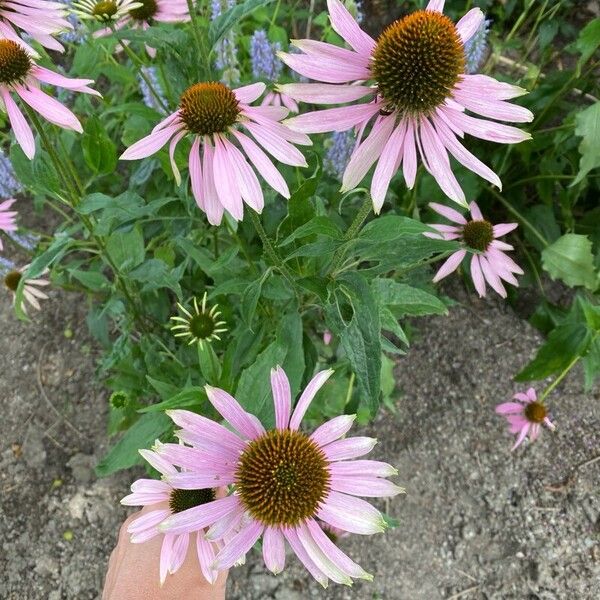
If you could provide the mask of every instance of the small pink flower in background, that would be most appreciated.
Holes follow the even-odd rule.
[[[121,504],[128,506],[151,506],[160,504],[161,506],[133,520],[128,527],[132,543],[142,543],[162,534],[158,527],[160,523],[170,516],[194,507],[201,506],[215,500],[215,491],[209,488],[196,490],[190,489],[176,489],[163,480],[147,479],[139,479],[131,485],[132,493],[122,499]],[[205,578],[212,584],[217,580],[218,571],[212,568],[215,557],[215,550],[213,544],[206,540],[203,529],[194,534],[187,533],[175,534],[168,533],[164,535],[161,548],[159,569],[161,586],[163,584],[168,573],[173,574],[180,568],[186,557],[190,542],[195,543],[200,568]],[[180,472],[160,455],[161,442],[156,442],[156,451],[140,449],[140,453],[164,478]]]
[[[510,426],[510,433],[517,434],[517,438],[512,450],[514,450],[521,445],[528,434],[531,441],[535,441],[540,433],[542,423],[551,430],[555,430],[555,425],[551,422],[545,405],[537,400],[536,392],[534,388],[529,388],[525,393],[521,392],[517,393],[512,397],[518,402],[506,402],[498,405],[495,410],[497,414],[505,416]]]
[[[330,330],[325,330],[323,334],[323,343],[326,345],[330,345],[331,342],[333,338],[333,336]]]
[[[371,460],[351,460],[369,453],[377,441],[367,437],[344,437],[354,423],[355,415],[341,415],[326,422],[309,435],[300,431],[299,426],[314,397],[333,372],[323,371],[314,376],[302,393],[293,411],[290,384],[284,371],[279,366],[270,373],[275,409],[275,428],[267,431],[257,417],[249,413],[226,391],[206,386],[209,401],[235,431],[185,409],[167,412],[181,430],[175,434],[191,448],[173,444],[160,450],[167,462],[183,467],[187,471],[166,476],[166,482],[176,489],[202,489],[233,485],[233,494],[170,516],[158,526],[160,530],[172,534],[192,533],[209,526],[208,537],[217,540],[223,533],[238,530],[217,554],[214,567],[220,570],[229,568],[262,537],[263,558],[267,567],[276,574],[283,570],[286,558],[285,545],[286,541],[310,573],[325,587],[330,580],[350,585],[353,578],[373,578],[338,548],[324,531],[321,522],[346,532],[368,535],[384,531],[386,524],[381,513],[366,501],[356,497],[390,497],[404,491],[386,478],[398,473],[390,464]]]
[[[292,166],[307,166],[302,153],[292,144],[311,145],[310,139],[306,135],[292,131],[279,122],[288,114],[288,108],[273,106],[250,106],[265,90],[265,83],[257,83],[234,89],[218,82],[203,82],[191,86],[182,95],[179,109],[158,124],[149,135],[131,146],[121,156],[121,160],[134,160],[144,158],[158,152],[170,139],[169,152],[173,173],[178,185],[182,181],[174,159],[175,147],[184,136],[190,135],[193,141],[189,156],[189,167],[192,191],[199,208],[206,213],[209,222],[214,225],[220,225],[225,210],[237,221],[242,220],[244,202],[260,214],[264,205],[263,192],[252,165],[270,186],[287,199],[291,195],[284,179],[261,147],[279,161]],[[242,132],[243,127],[254,139]]]
[[[17,211],[11,211],[9,210],[13,203],[16,202],[16,199],[8,199],[0,203],[0,231],[8,232],[9,231],[14,231],[17,229],[16,220]],[[2,238],[0,238],[0,250],[3,250],[3,245]]]
[[[523,270],[507,255],[506,251],[514,250],[512,246],[497,239],[518,227],[518,223],[505,223],[494,225],[484,219],[478,205],[471,201],[470,210],[472,219],[468,220],[455,210],[437,203],[428,204],[434,211],[457,224],[455,225],[433,224],[429,225],[440,233],[424,233],[429,237],[450,240],[459,240],[466,247],[455,252],[445,261],[432,280],[436,283],[457,269],[467,254],[468,249],[473,252],[470,265],[473,282],[480,298],[486,295],[486,281],[503,299],[507,294],[501,280],[518,287],[518,282],[513,274],[523,274]]]
[[[140,6],[130,9],[126,15],[115,23],[115,29],[119,30],[126,27],[148,29],[153,22],[170,23],[175,23],[186,22],[190,20],[187,0],[137,0]],[[105,28],[93,33],[94,37],[104,37],[112,34],[112,28]],[[146,45],[146,49],[150,57],[156,57],[156,50]]]
[[[40,66],[36,65],[23,45],[12,40],[0,39],[0,97],[16,139],[26,156],[31,160],[35,154],[35,140],[30,126],[12,97],[11,92],[16,94],[21,100],[47,120],[62,128],[71,129],[80,133],[83,131],[81,124],[75,115],[66,107],[40,89],[42,84],[48,84],[79,92],[101,96],[98,92],[87,86],[94,80],[84,79],[71,79]]]
[[[45,278],[26,279],[23,288],[23,292],[24,300],[20,307],[26,315],[26,301],[37,310],[41,310],[39,299],[44,300],[49,298],[45,293],[38,289],[39,286],[46,286],[51,283]],[[4,283],[7,289],[11,292],[13,299],[13,306],[16,300],[16,293],[24,272],[30,265],[25,265],[24,267],[7,272],[4,277]],[[48,272],[46,269],[42,275]]]
[[[533,120],[531,111],[505,101],[527,93],[523,89],[480,74],[465,74],[465,44],[478,30],[485,17],[479,8],[471,9],[456,25],[442,13],[444,0],[431,0],[425,10],[419,10],[391,24],[376,41],[364,32],[339,0],[327,0],[332,28],[347,42],[351,49],[313,40],[292,41],[304,54],[279,53],[283,61],[301,75],[322,82],[280,85],[277,89],[300,101],[329,105],[354,103],[349,105],[305,114],[289,119],[286,123],[297,132],[318,133],[359,128],[359,141],[342,178],[342,192],[358,186],[376,162],[371,191],[375,213],[380,211],[392,178],[402,164],[405,182],[410,190],[414,184],[419,158],[449,198],[466,206],[465,194],[451,170],[449,154],[466,167],[501,188],[499,177],[458,142],[465,134],[500,143],[517,143],[531,138],[527,132],[486,119],[524,123]],[[370,133],[362,140],[366,127],[372,122]],[[481,119],[466,114],[465,110],[487,118]],[[366,104],[355,102],[368,97]]]
[[[68,13],[67,6],[61,2],[38,0],[12,0],[8,2],[0,2],[0,37],[8,39],[25,46],[31,55],[38,57],[37,52],[23,41],[13,29],[20,29],[46,48],[62,52],[65,48],[56,40],[52,36],[64,31],[73,29],[72,24],[65,18]]]

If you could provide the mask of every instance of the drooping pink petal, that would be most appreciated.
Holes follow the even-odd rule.
[[[254,439],[265,434],[265,429],[261,424],[250,418],[250,416],[242,407],[235,398],[223,390],[206,385],[205,389],[209,400],[214,407],[223,417],[227,421],[243,436],[249,439]]]
[[[345,460],[359,457],[369,453],[378,442],[375,438],[358,436],[334,441],[322,448],[322,450],[329,461],[334,461]]]
[[[215,147],[213,165],[213,174],[216,185],[217,194],[220,202],[223,206],[236,221],[243,220],[243,203],[241,194],[236,179],[231,175],[232,167],[227,150],[219,136],[215,135]]]
[[[486,280],[490,285],[501,297],[506,298],[507,293],[499,278],[495,272],[487,259],[483,254],[479,258],[481,269],[483,273]]]
[[[271,370],[271,385],[274,402],[276,424],[276,428],[280,430],[284,430],[288,428],[291,412],[291,405],[292,401],[290,384],[286,374],[282,368],[278,365],[277,367]]]
[[[204,538],[202,531],[199,531],[196,536],[196,546],[198,559],[201,571],[206,580],[211,584],[214,584],[218,576],[218,571],[212,568],[215,558],[215,553],[213,544]]]
[[[189,534],[182,534],[175,537],[171,553],[171,559],[169,567],[169,573],[172,574],[176,573],[185,560],[189,545]]]
[[[318,518],[333,526],[348,532],[364,535],[369,535],[385,531],[385,522],[380,512],[368,502],[358,498],[337,492],[331,491],[317,513]]]
[[[360,183],[374,163],[380,156],[391,135],[395,125],[395,115],[390,115],[377,121],[368,137],[359,145],[353,153],[343,175],[341,191],[345,192],[353,189]]]
[[[135,160],[147,157],[159,151],[171,138],[176,133],[183,127],[179,123],[165,127],[143,138],[128,148],[120,157],[121,160]]]
[[[283,571],[285,564],[285,550],[284,537],[279,528],[273,527],[266,527],[263,536],[263,559],[268,569],[276,575]]]
[[[373,177],[371,187],[371,194],[373,201],[375,214],[379,214],[389,187],[390,182],[398,167],[398,159],[402,157],[404,137],[405,137],[407,120],[402,120],[400,124],[394,129],[387,142],[379,158]]]
[[[205,211],[205,207],[202,192],[202,168],[200,156],[200,137],[195,137],[190,149],[188,165],[189,169],[192,192],[198,206],[201,210]]]
[[[321,371],[314,376],[303,391],[299,399],[291,417],[289,427],[291,430],[295,430],[299,429],[300,424],[310,404],[317,393],[333,373],[334,371],[330,369]]]
[[[231,495],[183,511],[170,516],[161,523],[159,527],[160,531],[176,534],[193,532],[209,526],[237,509],[240,501],[238,496]]]
[[[4,102],[9,120],[17,141],[26,156],[31,160],[35,154],[35,142],[32,130],[6,88],[0,85],[0,95]]]
[[[153,467],[162,475],[166,475],[173,474],[177,473],[177,469],[170,463],[161,456],[155,452],[150,450],[144,449],[140,449],[139,452],[142,457]]]
[[[251,521],[234,536],[224,548],[220,550],[215,559],[214,565],[216,569],[223,570],[232,567],[237,561],[249,551],[261,535],[264,529],[263,525],[256,521]]]
[[[242,198],[248,205],[258,213],[262,212],[264,205],[264,198],[262,189],[254,172],[241,152],[230,142],[224,139],[223,141],[226,147],[231,164],[233,165],[235,174]]]
[[[214,177],[214,152],[210,143],[205,141],[203,148],[203,167],[202,196],[204,204],[204,209],[206,213],[209,223],[213,225],[220,225],[224,210],[223,206],[218,197]]]
[[[417,158],[415,142],[415,133],[414,124],[411,119],[406,118],[406,132],[403,147],[403,157],[402,161],[403,165],[403,173],[406,184],[409,190],[413,188],[416,176],[417,168]]]
[[[357,85],[313,84],[296,83],[280,85],[276,88],[282,93],[302,102],[321,104],[340,104],[354,101],[374,93],[373,89],[369,87]]]
[[[527,425],[523,427],[518,436],[516,441],[511,450],[512,451],[513,451],[521,445],[528,433],[530,428],[530,424],[528,423]]]
[[[471,93],[457,88],[453,93],[454,99],[470,111],[482,116],[498,120],[522,123],[527,123],[533,120],[533,113],[529,110],[523,107],[501,100],[490,99],[480,94]]]
[[[261,146],[267,150],[270,154],[285,164],[293,166],[307,166],[306,160],[300,151],[287,141],[267,130],[263,127],[255,123],[249,122],[244,122],[244,126],[248,130]]]
[[[480,8],[473,8],[462,17],[456,24],[456,28],[464,45],[477,32],[485,19],[485,16]]]
[[[433,278],[433,283],[438,282],[456,270],[466,255],[466,250],[462,249],[464,250],[459,250],[450,255],[450,256],[442,265]]]
[[[470,266],[471,274],[472,279],[476,290],[480,297],[484,297],[486,293],[486,289],[485,282],[481,268],[478,255],[474,254],[471,260]]]
[[[176,537],[174,534],[165,534],[161,547],[160,557],[159,561],[160,583],[163,586],[170,568],[173,547]]]
[[[154,528],[170,515],[170,511],[166,509],[162,509],[160,510],[155,510],[142,514],[134,519],[127,527],[127,532],[133,535],[140,533],[148,529]]]
[[[375,42],[368,34],[363,31],[347,9],[339,0],[327,0],[328,10],[332,27],[357,53],[369,58],[375,48]]]
[[[297,531],[293,528],[284,528],[282,532],[295,554],[313,577],[316,580],[325,588],[328,586],[328,578],[319,568],[310,557],[298,538]]]
[[[170,163],[173,175],[177,186],[181,185],[181,177],[180,172],[175,161],[174,155],[178,142],[185,136],[187,132],[185,130],[181,130],[172,138],[169,147],[169,155]]]
[[[352,586],[352,580],[329,559],[314,540],[308,528],[305,523],[301,523],[296,528],[298,539],[304,548],[307,554],[315,564],[328,578],[337,583]]]
[[[311,434],[310,438],[318,445],[322,447],[338,439],[347,433],[351,428],[357,415],[341,415],[331,419],[320,426]]]

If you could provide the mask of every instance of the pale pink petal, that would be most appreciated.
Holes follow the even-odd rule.
[[[360,476],[387,477],[399,474],[397,470],[392,465],[380,461],[370,460],[355,460],[353,461],[348,461],[334,462],[329,465],[329,469],[332,476],[351,476],[355,475]]]
[[[285,372],[279,365],[271,371],[271,386],[273,395],[276,421],[276,428],[280,430],[284,430],[288,428],[291,412],[291,405],[292,401],[290,384]]]
[[[438,203],[433,202],[429,203],[429,207],[436,212],[451,221],[461,225],[466,225],[467,221],[463,215],[454,209]]]
[[[172,139],[169,146],[169,155],[170,163],[176,184],[178,187],[181,183],[181,179],[180,172],[174,158],[174,154],[178,143],[187,133],[184,129],[175,135]]]
[[[357,496],[368,497],[392,497],[404,492],[404,490],[387,479],[382,478],[365,476],[361,477],[348,475],[344,477],[340,476],[335,476],[331,478],[330,485],[330,489],[335,491]]]
[[[0,85],[0,95],[4,102],[9,120],[17,141],[26,156],[31,160],[35,154],[35,142],[32,130],[23,116],[23,115],[5,87]]]
[[[527,435],[528,431],[529,433],[530,424],[528,423],[527,425],[523,427],[519,434],[515,443],[511,450],[512,451],[519,447],[524,440]]]
[[[462,90],[497,100],[503,100],[510,99],[521,96],[528,93],[526,89],[504,82],[499,81],[486,75],[480,74],[463,74],[460,81],[457,83],[456,87]]]
[[[277,55],[289,68],[304,77],[325,83],[336,84],[343,84],[370,78],[370,72],[366,65],[358,65],[355,61],[345,60],[336,56],[315,55],[303,54],[292,54],[281,52]],[[342,48],[331,47],[340,52],[344,52]],[[350,51],[345,51],[350,55]]]
[[[198,559],[201,571],[206,580],[211,584],[214,584],[218,576],[218,570],[212,568],[215,558],[215,553],[213,545],[209,541],[205,539],[201,531],[199,531],[196,536],[196,544]]]
[[[214,177],[214,152],[210,143],[205,142],[203,146],[203,166],[202,195],[205,210],[209,223],[213,225],[220,225],[224,210],[217,193]]]
[[[473,255],[470,265],[471,275],[474,285],[480,297],[484,297],[486,293],[486,289],[485,282],[481,268],[478,255]]]
[[[529,436],[531,441],[535,441],[537,438],[540,432],[540,425],[536,423],[531,425],[530,430]]]
[[[328,0],[327,5],[332,27],[355,51],[369,58],[375,48],[375,42],[368,34],[364,32],[343,4],[338,0]]]
[[[307,519],[306,525],[312,537],[323,553],[341,570],[350,577],[365,579],[369,581],[372,580],[372,576],[362,569],[358,564],[353,561],[343,552],[337,546],[323,531],[316,521],[312,519]]]
[[[357,85],[345,86],[347,85],[300,83],[279,85],[277,88],[281,93],[303,102],[318,104],[340,104],[355,101],[367,95],[375,93],[373,89],[369,87]]]
[[[261,125],[246,121],[244,125],[261,146],[267,150],[270,154],[285,164],[293,166],[307,166],[306,160],[300,151],[287,141],[274,134]]]
[[[160,584],[163,585],[166,579],[171,562],[172,551],[176,536],[173,534],[165,534],[163,540],[161,547],[159,568],[160,576]]]
[[[172,574],[176,573],[185,560],[189,545],[189,534],[182,534],[177,536],[174,542],[171,553],[171,559],[169,567],[169,573]]]
[[[168,126],[149,135],[143,138],[128,148],[120,157],[121,160],[135,160],[147,157],[159,151],[181,128],[181,124],[176,124]]]
[[[190,149],[188,165],[189,169],[192,191],[192,192],[197,204],[201,210],[205,211],[202,193],[202,167],[200,157],[200,138],[196,136]]]
[[[518,223],[504,223],[500,224],[494,225],[493,230],[493,234],[495,238],[503,236],[512,231],[518,227]]]
[[[234,483],[235,479],[235,474],[233,471],[225,474],[219,474],[211,473],[209,469],[209,472],[183,472],[167,476],[165,479],[173,488],[193,490],[196,489],[207,489],[220,487]]]
[[[266,87],[265,83],[257,82],[252,84],[241,87],[233,90],[233,92],[239,102],[246,104],[253,102],[263,93]]]
[[[285,564],[285,545],[283,535],[279,529],[275,527],[266,527],[263,536],[263,559],[268,569],[276,575],[283,571]]]
[[[398,159],[402,157],[404,139],[406,131],[406,120],[402,120],[400,124],[394,129],[385,146],[378,161],[373,177],[371,187],[371,195],[373,200],[374,210],[375,214],[379,214],[389,187],[390,182],[398,167]]]
[[[481,211],[476,202],[472,201],[469,205],[469,209],[471,213],[472,219],[478,221],[483,221],[484,219],[483,215],[482,215]]]
[[[253,209],[258,213],[262,212],[264,205],[264,198],[262,189],[254,172],[243,155],[232,143],[225,139],[223,139],[230,161],[234,168],[235,175],[237,179],[237,184],[243,200]]]
[[[347,166],[344,173],[342,183],[341,192],[345,192],[353,189],[360,183],[376,160],[379,158],[395,126],[395,115],[391,115],[377,121],[368,137],[355,149]]]
[[[317,445],[324,446],[338,439],[347,433],[351,428],[357,415],[341,415],[331,419],[320,426],[314,431],[310,437]]]
[[[193,532],[209,526],[238,508],[240,500],[236,495],[230,495],[178,513],[171,515],[160,524],[159,529],[163,532],[169,532],[174,534],[187,533]]]
[[[358,80],[370,78],[369,63],[369,58],[346,48],[328,43],[310,39],[305,39],[301,40],[294,40],[290,43],[300,50],[303,54],[293,54],[305,60],[307,54],[310,59],[332,64],[328,61],[334,60],[337,66],[344,68],[349,65],[359,70],[353,78]]]
[[[490,264],[486,257],[482,255],[479,258],[481,269],[483,273],[486,280],[490,285],[501,297],[506,298],[507,293],[499,278]]]
[[[527,389],[526,394],[527,397],[530,402],[535,402],[537,399],[535,388],[531,387]]]
[[[478,30],[485,19],[485,16],[480,8],[473,8],[462,17],[456,24],[456,28],[463,43],[463,44],[473,37],[473,36]]]
[[[177,469],[170,463],[161,456],[155,452],[151,450],[144,449],[140,449],[139,452],[142,457],[154,468],[163,475],[173,474],[177,473]]]
[[[223,539],[234,530],[237,530],[239,524],[245,512],[244,506],[240,503],[236,509],[212,525],[206,532],[204,537],[208,540],[215,541]]]
[[[545,417],[543,423],[551,430],[555,430],[556,428],[556,426],[552,423],[548,417]]]
[[[219,136],[215,136],[215,147],[213,165],[213,173],[218,197],[220,202],[235,220],[239,221],[243,219],[243,206],[242,197],[235,178],[231,176],[232,166],[226,149],[222,141]]]
[[[361,499],[337,492],[331,491],[317,513],[318,518],[333,526],[348,532],[364,535],[368,535],[383,532],[386,526],[381,513],[369,503]]]
[[[293,130],[306,133],[320,133],[334,131],[345,131],[357,126],[360,123],[371,118],[374,115],[379,112],[380,107],[380,103],[366,103],[305,113],[301,115],[287,119],[284,123]]]
[[[20,97],[32,108],[47,120],[63,128],[71,129],[80,133],[83,131],[81,124],[75,115],[67,108],[55,99],[36,88],[28,89],[20,84],[13,87]]]
[[[482,116],[497,120],[521,123],[527,123],[532,121],[534,117],[533,113],[524,107],[501,100],[491,99],[478,93],[471,93],[461,89],[455,89],[453,92],[454,99],[470,111]]]
[[[214,407],[223,417],[227,421],[243,436],[250,439],[254,439],[265,434],[265,428],[261,425],[256,423],[242,407],[235,398],[223,390],[206,385],[205,389],[209,400]]]
[[[506,402],[500,404],[496,406],[495,411],[496,413],[501,415],[512,414],[521,414],[523,411],[523,405],[515,402]]]
[[[414,124],[411,119],[406,119],[407,127],[403,147],[403,175],[408,189],[412,189],[415,181],[417,169],[417,159],[415,143],[415,133]]]
[[[264,526],[257,521],[252,521],[242,529],[220,550],[215,559],[214,568],[222,570],[232,567],[236,562],[250,550],[263,532]]]
[[[269,185],[283,196],[289,199],[290,195],[289,189],[285,180],[268,157],[260,148],[256,143],[242,133],[236,130],[232,130],[233,134],[239,142],[250,161]]]
[[[307,385],[300,397],[293,412],[290,422],[289,427],[292,430],[297,430],[310,404],[317,393],[333,373],[334,371],[332,369],[321,371],[315,375]]]
[[[374,438],[358,436],[335,441],[321,448],[325,455],[329,461],[337,461],[355,458],[366,454],[370,452],[378,441]]]
[[[310,557],[299,540],[296,530],[292,528],[284,528],[282,532],[296,555],[312,576],[325,588],[328,586],[328,577],[321,571]]]
[[[127,527],[127,532],[133,535],[140,533],[148,529],[154,528],[170,515],[170,511],[166,509],[155,510],[142,514],[134,519]]]
[[[296,528],[296,532],[299,540],[307,554],[324,575],[337,583],[348,585],[352,585],[352,580],[327,557],[314,540],[310,532],[305,523],[301,523]]]
[[[438,12],[443,12],[445,0],[430,0],[426,8],[426,10]]]
[[[459,250],[455,252],[445,261],[437,272],[432,281],[436,283],[456,270],[464,258],[466,254],[466,250]]]

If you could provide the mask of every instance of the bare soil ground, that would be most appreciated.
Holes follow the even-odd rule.
[[[228,598],[295,600],[308,598],[351,599],[557,599],[592,600],[600,597],[600,459],[600,390],[583,394],[581,372],[575,372],[552,396],[552,408],[559,430],[554,434],[545,431],[539,441],[512,454],[504,422],[493,413],[493,406],[518,389],[510,378],[533,355],[541,337],[506,306],[498,302],[473,300],[457,289],[454,293],[460,303],[447,317],[419,321],[420,334],[408,356],[400,361],[396,370],[398,387],[397,414],[383,413],[367,431],[381,440],[374,453],[399,467],[399,482],[408,492],[384,507],[401,522],[399,528],[371,538],[355,537],[341,541],[344,550],[376,576],[373,583],[322,590],[291,556],[285,573],[276,578],[266,572],[257,554],[250,553],[247,564],[231,573]],[[99,598],[108,556],[127,511],[118,504],[135,475],[126,472],[102,481],[94,477],[93,466],[105,450],[106,394],[95,380],[96,352],[85,331],[85,306],[78,296],[55,292],[31,325],[14,320],[8,296],[0,296],[0,328],[2,335],[0,358],[0,594],[1,600],[90,600]]]

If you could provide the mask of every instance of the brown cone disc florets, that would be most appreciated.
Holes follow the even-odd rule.
[[[139,0],[143,5],[128,12],[133,19],[143,21],[148,21],[152,19],[155,15],[158,9],[157,0]]]
[[[237,487],[243,504],[253,517],[265,525],[295,526],[309,517],[313,517],[329,491],[330,476],[325,456],[317,445],[308,437],[301,432],[288,430],[271,430],[261,437],[250,442],[240,459],[240,463],[236,475]]]
[[[169,502],[169,507],[173,513],[178,513],[191,508],[213,501],[215,498],[215,493],[213,489],[198,489],[194,490],[182,489],[173,489],[171,492]]]
[[[26,51],[18,44],[12,40],[0,39],[0,83],[9,84],[23,81],[27,76],[32,66],[32,63]]]
[[[226,132],[237,120],[240,112],[238,100],[230,89],[222,83],[216,82],[196,83],[183,93],[180,103],[180,111],[181,117],[190,132],[200,135],[209,135]]]
[[[450,96],[452,90],[465,68],[464,47],[453,22],[446,16],[438,12],[424,10],[420,10],[392,23],[380,36],[373,54],[372,71],[378,85],[379,92],[389,108],[415,115],[428,114]]]
[[[475,220],[473,221],[469,221],[463,228],[462,234],[464,242],[472,249],[484,252],[493,240],[493,227],[491,223],[485,220]]]
[[[535,423],[542,423],[547,415],[547,410],[545,406],[539,402],[535,401],[528,403],[525,407],[524,412],[525,416],[530,422]]]
[[[16,292],[19,284],[22,277],[21,273],[17,271],[11,271],[5,275],[4,282],[7,288],[12,291]]]

